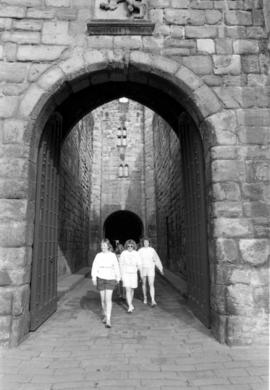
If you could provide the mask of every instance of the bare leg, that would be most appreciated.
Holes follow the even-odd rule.
[[[147,302],[147,291],[146,282],[147,278],[148,277],[144,276],[142,278],[142,286],[144,301],[145,305]]]
[[[155,297],[155,289],[154,284],[155,276],[148,276],[149,287],[150,291],[151,301],[152,305],[155,304],[156,304]]]
[[[100,293],[101,303],[102,309],[102,313],[104,316],[105,318],[106,316],[106,305],[105,294],[105,290],[101,290]]]
[[[106,308],[106,324],[110,326],[111,324],[111,320],[112,302],[112,296],[113,290],[105,290],[105,294]]]
[[[128,307],[128,311],[131,312],[132,310],[131,311],[132,307],[132,289],[130,287],[126,287],[126,299]]]
[[[135,289],[131,288],[131,294],[130,292],[131,300],[131,306],[132,310],[134,310],[133,301],[134,294],[134,290]]]

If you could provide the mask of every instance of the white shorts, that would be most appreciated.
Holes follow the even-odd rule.
[[[148,276],[153,277],[155,276],[155,269],[151,267],[143,267],[142,270],[142,277],[147,277],[145,276],[150,277]]]

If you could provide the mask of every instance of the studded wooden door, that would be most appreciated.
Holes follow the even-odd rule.
[[[30,315],[30,329],[34,330],[44,322],[57,308],[57,257],[58,235],[57,231],[58,217],[59,170],[60,147],[62,124],[61,116],[55,113],[49,120],[45,128],[40,142],[37,167],[37,182],[34,239],[31,284]]]
[[[183,166],[183,174],[185,193],[185,247],[185,251],[187,270],[187,284],[189,305],[196,316],[208,327],[210,327],[210,296],[209,273],[208,254],[207,221],[205,188],[205,180],[204,159],[202,141],[193,121],[185,114],[181,116],[180,131]]]

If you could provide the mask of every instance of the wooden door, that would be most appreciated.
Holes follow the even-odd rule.
[[[37,184],[36,197],[35,220],[34,238],[32,268],[31,283],[30,312],[30,330],[34,330],[44,322],[57,309],[57,262],[58,240],[58,208],[59,186],[59,171],[60,149],[62,126],[61,116],[58,114],[53,114],[45,127],[40,143],[38,155],[37,170]]]

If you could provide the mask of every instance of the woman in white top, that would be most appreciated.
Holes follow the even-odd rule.
[[[123,283],[123,287],[125,287],[126,291],[126,299],[128,307],[128,313],[132,313],[134,309],[133,302],[134,293],[134,289],[138,287],[138,276],[137,271],[139,270],[141,274],[141,267],[140,258],[136,249],[137,247],[135,241],[131,240],[127,240],[125,244],[125,250],[121,253],[119,261],[120,265],[120,269]]]
[[[119,267],[116,255],[111,251],[112,247],[108,239],[101,240],[101,252],[96,255],[92,265],[92,269],[91,274],[93,283],[97,288],[100,291],[101,303],[102,308],[104,317],[103,320],[107,328],[111,328],[112,295],[113,290],[116,285],[121,279]]]
[[[151,305],[152,307],[156,306],[154,282],[155,278],[155,268],[156,266],[163,275],[163,267],[159,257],[155,249],[150,246],[150,240],[147,238],[142,238],[142,247],[138,251],[139,255],[141,259],[142,269],[142,285],[144,300],[144,304],[147,304],[147,293],[146,280],[148,279],[151,301]]]

